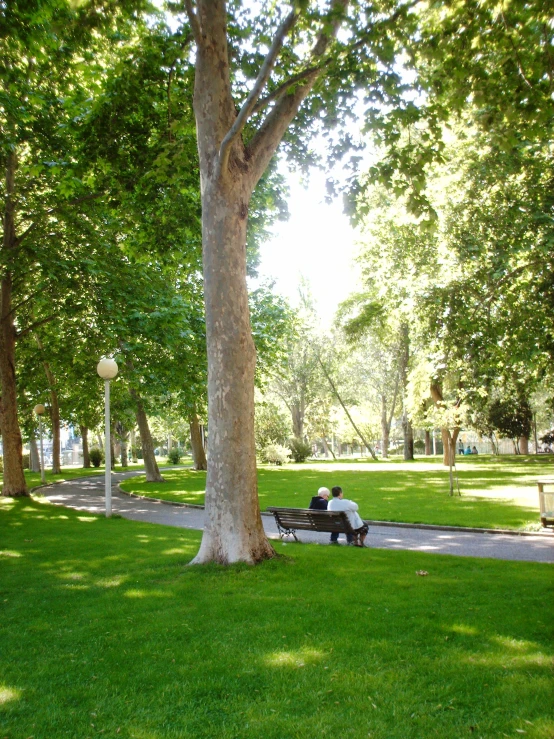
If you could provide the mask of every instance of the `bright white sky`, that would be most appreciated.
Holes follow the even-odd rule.
[[[287,298],[294,307],[298,304],[298,291],[302,278],[308,282],[323,328],[329,327],[339,303],[357,288],[353,258],[357,252],[356,235],[342,211],[342,201],[338,199],[329,204],[325,204],[325,174],[315,169],[311,174],[307,190],[298,175],[288,174],[287,178],[290,189],[289,205],[290,220],[276,224],[273,229],[274,237],[261,247],[259,279],[275,278],[275,291]]]

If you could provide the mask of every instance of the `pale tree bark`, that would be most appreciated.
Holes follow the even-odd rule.
[[[216,561],[224,564],[240,561],[255,563],[276,555],[263,530],[258,501],[254,433],[254,387],[255,351],[250,325],[246,279],[246,234],[249,203],[254,188],[267,167],[289,125],[320,74],[317,69],[277,97],[265,120],[246,146],[241,135],[259,100],[286,36],[297,20],[297,11],[291,12],[278,30],[251,92],[238,113],[231,93],[229,56],[226,26],[227,14],[224,0],[197,0],[195,12],[191,0],[184,0],[197,48],[194,102],[201,176],[204,290],[205,299],[208,365],[208,467],[205,502],[206,508],[205,528],[200,549],[193,563]],[[338,13],[323,29],[311,57],[319,60],[338,30],[340,18]],[[344,0],[336,3],[337,10],[346,5]]]
[[[136,411],[136,418],[140,436],[146,477],[146,482],[165,482],[161,474],[155,458],[153,442],[149,427],[147,418],[141,398],[136,390],[130,389],[130,393],[135,403]]]
[[[193,469],[198,470],[207,470],[207,461],[203,443],[201,431],[198,417],[196,413],[192,413],[189,419],[191,445],[193,460]]]
[[[456,444],[460,430],[459,426],[456,425],[450,428],[446,426],[440,428],[443,445],[443,464],[449,468],[450,480],[450,495],[454,495],[454,488],[453,469],[455,465],[456,455]],[[442,390],[438,382],[432,381],[430,387],[430,391],[431,397],[437,408],[444,410],[445,405]]]
[[[89,449],[88,438],[88,427],[84,425],[80,425],[80,430],[82,442],[83,454],[83,468],[90,468],[91,466]]]
[[[35,437],[31,436],[29,440],[30,452],[30,470],[33,472],[41,472],[40,462],[40,458],[37,441]]]
[[[12,273],[6,269],[3,273],[0,282],[0,407],[3,447],[3,480],[2,495],[12,497],[29,496],[24,474],[22,456],[22,441],[17,412],[17,395],[15,365],[15,349],[17,332],[15,327],[12,300]],[[17,160],[15,152],[11,151],[7,153],[6,166],[6,194],[3,223],[3,262],[8,262],[17,247],[17,242],[14,216],[15,210],[14,197]]]

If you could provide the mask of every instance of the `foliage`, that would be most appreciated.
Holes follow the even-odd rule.
[[[270,444],[285,445],[291,434],[291,427],[290,418],[285,415],[279,405],[265,399],[264,401],[256,403],[255,410],[255,434],[256,448],[259,453]]]
[[[168,462],[174,465],[178,465],[181,461],[182,456],[181,455],[181,451],[179,447],[174,447],[169,450],[168,455]]]
[[[89,454],[90,460],[93,467],[98,468],[103,463],[104,458],[103,452],[99,448],[95,447],[90,449]]]
[[[288,448],[276,443],[269,443],[262,451],[261,456],[263,461],[270,464],[274,464],[280,466],[289,462],[290,460],[291,452]]]
[[[28,454],[23,454],[22,460],[24,469],[30,469],[30,455]]]
[[[293,460],[297,463],[301,463],[306,461],[312,452],[312,448],[310,443],[306,442],[302,439],[296,437],[290,440],[289,444]]]
[[[493,400],[490,406],[488,414],[490,423],[497,431],[499,435],[513,439],[516,444],[519,437],[524,437],[528,438],[530,436],[533,414],[528,402],[523,398],[512,397]]]

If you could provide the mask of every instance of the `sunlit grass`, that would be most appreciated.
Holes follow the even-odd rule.
[[[491,528],[540,529],[536,478],[554,474],[553,460],[551,456],[493,457],[483,455],[476,458],[458,458],[457,475],[462,496],[448,496],[448,472],[439,459],[420,458],[412,462],[397,460],[386,462],[322,462],[282,467],[261,466],[258,473],[259,495],[262,510],[270,506],[306,507],[320,486],[342,485],[346,496],[359,502],[361,514],[365,519]],[[143,495],[191,504],[204,504],[206,473],[189,470],[164,471],[165,483],[146,483],[142,477],[123,482],[122,489]]]
[[[43,739],[105,737],[168,739],[274,739],[336,737],[404,739],[519,736],[548,739],[554,734],[551,706],[551,628],[553,569],[548,565],[390,551],[275,544],[282,557],[255,567],[186,567],[199,545],[201,533],[99,516],[83,523],[77,512],[25,499],[0,510],[2,548],[22,556],[0,558],[1,653],[0,672],[0,737]]]

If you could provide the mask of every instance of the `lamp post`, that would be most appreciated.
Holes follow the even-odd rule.
[[[43,445],[42,422],[42,416],[45,411],[45,406],[41,404],[37,404],[34,408],[34,413],[38,416],[39,422],[40,453],[41,481],[44,485],[46,481],[45,476],[44,464]]]
[[[117,363],[112,359],[108,358],[104,358],[99,361],[97,368],[98,375],[105,381],[105,501],[106,517],[110,517],[112,512],[111,495],[111,451],[110,428],[110,380],[116,377],[118,370]]]

